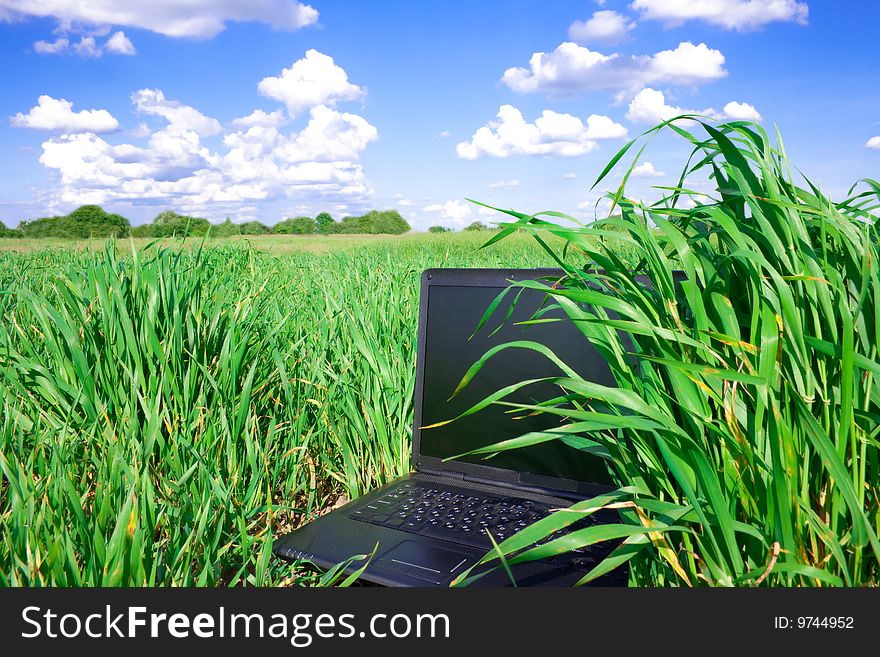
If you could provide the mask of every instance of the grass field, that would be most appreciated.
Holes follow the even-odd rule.
[[[3,470],[0,583],[19,585],[277,584],[290,578],[292,571],[269,557],[273,534],[304,522],[340,500],[353,497],[408,470],[414,375],[414,344],[419,272],[438,266],[536,266],[552,263],[531,238],[525,237],[479,252],[485,234],[387,237],[260,237],[147,247],[147,242],[49,243],[6,240],[0,247],[0,383],[5,392],[0,423],[0,466]]]
[[[210,247],[234,244],[262,252],[280,255],[291,253],[325,253],[364,246],[384,244],[389,247],[396,244],[405,248],[405,244],[436,240],[436,236],[418,233],[398,236],[382,235],[273,235],[211,238],[188,240],[187,248],[204,244]],[[73,241],[56,238],[24,239],[10,239],[0,238],[0,251],[11,251],[27,253],[49,249],[104,251],[105,239]],[[167,239],[133,238],[122,241],[127,251],[132,243],[137,250],[153,243],[162,246],[180,246],[180,240]],[[452,244],[458,244],[462,249],[479,242],[479,238],[474,234],[461,233],[452,238]]]
[[[406,471],[410,447],[418,278],[424,267],[560,265],[567,275],[561,285],[519,282],[544,291],[606,358],[617,385],[600,386],[557,358],[559,396],[518,410],[555,416],[560,425],[477,450],[486,454],[554,439],[604,457],[618,489],[542,519],[503,541],[457,583],[470,583],[485,571],[610,540],[623,541],[582,582],[628,562],[631,584],[685,586],[877,586],[880,574],[880,182],[866,177],[841,200],[827,198],[787,160],[783,146],[754,123],[712,124],[692,117],[647,132],[671,129],[694,149],[678,184],[649,205],[626,197],[625,185],[638,160],[622,161],[637,141],[629,142],[598,177],[627,166],[613,200],[615,215],[578,229],[555,213],[533,218],[512,212],[499,232],[369,238],[267,238],[181,243],[0,243],[0,470],[0,585],[224,585],[334,582],[281,564],[270,555],[273,536]],[[620,521],[555,534],[603,505],[618,509]],[[691,191],[683,181],[704,174],[714,186],[710,193]],[[543,346],[519,342],[502,348],[533,349],[551,357]],[[460,387],[477,374],[490,353],[472,366]],[[484,401],[504,404],[508,387]]]

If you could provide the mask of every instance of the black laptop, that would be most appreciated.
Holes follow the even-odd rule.
[[[490,359],[464,391],[449,400],[465,373],[490,347],[515,340],[529,340],[545,344],[586,379],[611,386],[615,384],[605,360],[570,321],[517,325],[547,303],[545,294],[525,289],[516,299],[516,290],[506,294],[488,322],[474,333],[489,306],[513,280],[560,278],[559,269],[430,269],[421,277],[412,461],[414,472],[358,499],[276,540],[274,554],[286,559],[305,559],[325,569],[359,554],[374,554],[361,579],[389,586],[445,586],[492,548],[487,530],[498,543],[554,510],[612,489],[603,459],[555,440],[486,457],[482,455],[450,459],[471,450],[533,431],[545,430],[559,423],[559,418],[549,414],[510,413],[510,406],[492,405],[472,415],[438,427],[426,428],[457,416],[492,393],[512,383],[562,374],[557,367],[540,354],[524,349],[504,349]],[[612,549],[602,544],[548,560],[514,565],[511,572],[518,586],[569,586],[578,581]],[[561,390],[551,383],[530,384],[505,400],[532,404],[557,397]],[[510,574],[499,569],[476,581],[476,585],[510,586]],[[595,581],[599,585],[626,585],[626,572],[620,569]],[[582,522],[615,522],[616,512],[602,510]],[[542,318],[563,317],[561,309],[549,310]],[[354,562],[351,571],[364,565]]]

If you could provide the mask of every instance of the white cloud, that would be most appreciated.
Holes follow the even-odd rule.
[[[91,31],[81,36],[78,42],[72,44],[66,36],[61,36],[52,42],[42,41],[36,41],[33,45],[35,52],[45,55],[57,55],[73,53],[83,57],[94,58],[101,57],[105,52],[123,55],[136,55],[135,47],[123,31],[117,31],[102,43],[98,43],[96,37],[105,36],[107,31],[100,29]]]
[[[724,77],[727,73],[724,67],[725,58],[722,53],[701,43],[681,42],[675,49],[661,51],[651,55],[623,55],[616,53],[607,55],[567,41],[550,53],[538,52],[531,56],[528,68],[516,67],[507,69],[501,80],[513,90],[522,93],[540,91],[563,93],[591,90],[600,90],[633,92],[649,84],[658,83],[695,86]]]
[[[518,188],[520,184],[519,180],[514,179],[512,180],[500,180],[492,182],[487,186],[491,189],[501,189],[508,190]]]
[[[866,143],[865,142],[865,147],[871,149],[880,149],[880,135],[874,136],[868,139]]]
[[[763,120],[756,108],[750,104],[733,101],[727,103],[721,112],[708,108],[700,110],[685,108],[667,104],[664,93],[651,88],[644,88],[630,102],[626,115],[627,119],[635,122],[658,123],[683,114],[697,114],[720,120],[746,120],[759,122]]]
[[[442,130],[438,135],[438,137],[443,138],[447,138],[451,136],[451,132],[447,130]]]
[[[202,137],[216,134],[221,131],[221,126],[218,120],[206,116],[194,108],[175,101],[168,101],[161,90],[153,89],[142,89],[132,94],[131,99],[136,109],[139,113],[159,116],[167,120],[172,128],[178,131],[191,131]]]
[[[109,38],[105,44],[104,49],[108,52],[124,55],[135,55],[136,51],[133,44],[123,31],[117,31]]]
[[[348,113],[341,113],[325,106],[320,105],[311,109],[309,123],[296,137],[278,146],[278,150],[287,162],[327,162],[355,160],[370,142],[378,138],[377,129],[360,116]],[[248,133],[254,134],[255,128],[251,128]]]
[[[564,174],[563,178],[567,180],[572,180],[576,178],[576,173],[574,172],[569,172],[565,174]]]
[[[243,127],[252,127],[256,126],[263,127],[278,127],[286,122],[286,118],[283,110],[279,109],[272,112],[268,113],[260,109],[255,109],[250,115],[237,118],[232,121],[232,126]]]
[[[626,115],[627,119],[634,122],[657,123],[682,114],[702,113],[696,110],[687,109],[667,104],[663,92],[650,88],[644,88],[630,102]]]
[[[450,200],[443,203],[435,203],[422,208],[423,212],[435,213],[450,222],[457,227],[463,227],[469,224],[473,214],[472,209],[470,205],[460,200]]]
[[[145,138],[150,136],[152,132],[146,122],[139,122],[137,127],[128,134],[136,138]]]
[[[519,110],[511,105],[502,105],[497,115],[498,119],[478,129],[470,140],[457,144],[457,153],[460,158],[471,160],[486,156],[497,157],[507,157],[513,155],[534,155],[570,157],[582,155],[597,147],[596,140],[626,137],[627,129],[605,116],[590,115],[585,123],[576,116],[545,110],[534,123],[527,123]]]
[[[58,54],[67,50],[69,46],[69,40],[64,37],[58,37],[54,42],[49,42],[42,40],[36,41],[33,45],[35,52],[42,54]]]
[[[310,6],[293,0],[250,0],[246,3],[229,0],[189,0],[182,2],[175,0],[91,0],[87,3],[80,0],[0,0],[0,18],[14,19],[25,16],[50,17],[57,19],[62,27],[73,23],[93,25],[115,25],[145,29],[172,37],[209,38],[224,30],[227,22],[233,21],[265,23],[276,29],[294,30],[316,23],[318,19],[318,12]]]
[[[808,21],[808,4],[794,0],[634,0],[630,6],[634,10],[641,10],[643,19],[653,19],[665,21],[668,25],[678,25],[689,20],[700,20],[729,29],[742,30],[756,29],[772,22],[793,22],[805,26]]]
[[[630,175],[634,178],[656,178],[664,176],[666,174],[661,171],[657,171],[652,163],[647,161],[634,167]]]
[[[735,120],[741,120],[757,122],[761,122],[763,118],[756,108],[750,104],[731,101],[726,104],[723,109],[724,118]]]
[[[258,83],[258,90],[262,95],[285,103],[291,116],[295,116],[307,108],[321,104],[333,106],[340,100],[359,100],[366,94],[364,89],[349,82],[346,71],[335,64],[333,58],[310,48],[304,58],[297,61],[289,68],[282,70],[280,77],[266,77]]]
[[[286,120],[282,110],[271,112],[259,110],[232,122],[233,128],[224,135],[221,150],[211,150],[200,140],[223,130],[218,122],[191,107],[167,98],[161,90],[142,89],[130,97],[138,113],[160,116],[167,124],[151,134],[145,148],[128,143],[112,144],[93,133],[69,134],[43,142],[40,163],[60,173],[61,186],[57,199],[65,204],[162,201],[189,213],[234,212],[244,203],[293,197],[301,202],[319,198],[325,208],[346,200],[361,203],[372,194],[359,161],[365,146],[377,138],[377,129],[360,116],[339,112],[322,104],[311,108],[303,129],[284,134],[278,129]]]
[[[10,120],[12,126],[19,127],[62,131],[67,133],[86,132],[102,133],[115,131],[120,127],[118,122],[106,109],[74,111],[72,102],[65,99],[56,99],[46,95],[41,95],[38,99],[38,104],[26,114],[18,113]]]
[[[102,51],[97,45],[95,38],[92,36],[82,36],[80,41],[72,46],[74,52],[79,55],[85,57],[99,57],[102,55]]]
[[[592,17],[585,21],[576,20],[568,27],[568,35],[571,40],[580,43],[607,43],[611,44],[618,43],[626,37],[628,32],[635,28],[636,23],[618,12],[610,10],[601,10],[593,13]]]

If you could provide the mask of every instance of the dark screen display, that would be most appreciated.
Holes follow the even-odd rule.
[[[537,352],[518,348],[505,349],[491,358],[464,391],[451,400],[449,398],[468,369],[491,347],[515,340],[528,340],[544,344],[585,379],[611,386],[616,385],[605,360],[570,320],[516,327],[516,322],[529,319],[545,302],[545,294],[530,290],[523,290],[509,319],[504,321],[517,290],[508,293],[486,325],[470,338],[487,309],[504,287],[434,286],[429,287],[425,345],[422,427],[454,418],[491,394],[508,385],[529,379],[565,375],[556,365]],[[566,423],[564,418],[548,414],[510,413],[511,408],[493,404],[479,412],[446,425],[421,431],[420,451],[422,455],[446,458],[533,431],[542,431]],[[537,445],[501,452],[487,460],[485,454],[463,457],[459,460],[500,468],[593,483],[610,483],[606,468],[601,458],[554,440]],[[507,397],[506,401],[532,404],[558,397],[563,391],[552,383],[544,382],[530,385]],[[541,317],[566,317],[562,309],[554,309]]]

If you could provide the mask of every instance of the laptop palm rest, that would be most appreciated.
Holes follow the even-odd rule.
[[[384,554],[376,563],[376,567],[386,570],[400,573],[407,576],[435,584],[441,584],[462,567],[470,558],[469,554],[406,539]]]

